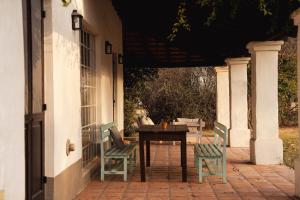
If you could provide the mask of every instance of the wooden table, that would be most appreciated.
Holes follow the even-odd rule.
[[[139,133],[139,144],[140,158],[140,162],[141,182],[145,182],[146,178],[145,177],[145,167],[144,148],[144,144],[146,140],[146,164],[148,168],[150,165],[150,141],[180,141],[181,143],[181,157],[182,177],[182,181],[185,182],[187,181],[187,156],[186,137],[186,133],[189,131],[187,125],[168,125],[167,129],[162,129],[162,127],[158,125],[143,125],[137,130]]]

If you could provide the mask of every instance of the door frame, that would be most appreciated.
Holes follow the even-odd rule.
[[[28,132],[31,132],[33,118],[40,119],[42,122],[42,143],[41,141],[42,149],[41,153],[42,157],[41,163],[42,175],[42,180],[43,200],[45,193],[45,145],[45,114],[44,116],[45,108],[44,104],[45,100],[45,96],[44,92],[45,88],[44,81],[44,25],[43,21],[44,15],[43,11],[44,5],[44,0],[39,0],[41,4],[41,39],[40,43],[41,47],[41,63],[42,67],[41,71],[42,75],[42,102],[43,106],[42,110],[42,114],[36,114],[32,113],[33,106],[32,104],[33,94],[32,90],[33,80],[32,71],[33,66],[32,59],[32,37],[31,6],[31,0],[22,0],[23,19],[24,43],[24,51],[25,67],[25,73],[27,73],[28,81],[28,114],[25,113],[25,125],[24,129],[25,149],[25,195],[26,193],[25,199],[31,199],[31,182],[32,184],[31,175],[31,169],[32,163],[28,161],[31,159],[31,147],[31,143],[26,134],[26,129],[29,129]],[[26,96],[23,97],[26,98]]]

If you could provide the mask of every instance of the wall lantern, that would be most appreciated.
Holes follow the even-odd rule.
[[[123,55],[122,54],[118,54],[118,62],[119,64],[123,64]]]
[[[82,23],[83,19],[83,16],[78,13],[77,10],[73,10],[71,17],[72,15],[72,30],[82,30],[83,22]]]
[[[112,45],[109,41],[105,41],[105,54],[112,54]]]

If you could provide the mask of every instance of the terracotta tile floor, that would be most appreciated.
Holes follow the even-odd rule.
[[[228,174],[228,184],[222,184],[221,179],[217,177],[208,177],[204,178],[204,183],[198,183],[198,177],[193,162],[193,146],[188,144],[188,183],[181,183],[180,152],[180,145],[162,144],[151,144],[151,167],[146,169],[146,174],[147,182],[141,183],[140,181],[139,164],[133,174],[129,174],[129,178],[128,182],[122,182],[122,175],[106,175],[104,183],[97,180],[91,182],[84,191],[77,196],[76,200],[137,200],[142,200],[146,199],[151,200],[175,200],[180,199],[187,200],[191,199],[208,200],[218,199],[223,200],[235,199],[256,200],[268,199],[273,200],[296,199],[294,196],[294,171],[285,166],[280,165],[266,166],[252,165],[249,161],[249,148],[227,148],[228,160],[227,170]],[[202,141],[207,142],[206,137]]]

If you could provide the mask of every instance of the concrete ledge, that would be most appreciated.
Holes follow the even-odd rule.
[[[283,162],[283,144],[281,139],[279,138],[269,138],[265,139],[251,139],[250,144],[250,159],[252,163],[256,164],[265,165],[282,164]]]
[[[284,41],[265,41],[261,42],[252,42],[248,43],[246,47],[249,51],[250,53],[258,51],[280,51],[281,49],[281,47],[284,43]]]
[[[222,72],[228,72],[229,71],[229,67],[227,66],[218,66],[214,67],[214,68],[217,73]]]
[[[251,59],[250,57],[241,57],[239,58],[229,58],[225,59],[225,61],[228,66],[235,65],[247,65]]]

